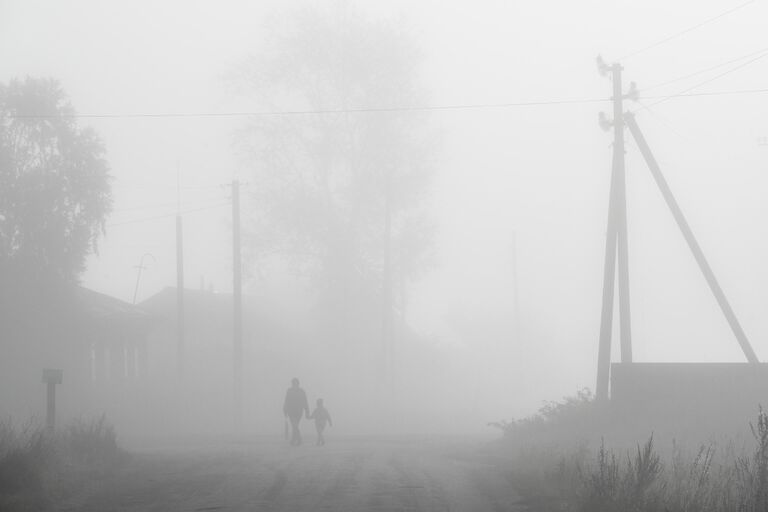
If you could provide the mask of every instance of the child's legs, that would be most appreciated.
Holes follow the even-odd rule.
[[[319,442],[324,442],[324,438],[323,433],[325,428],[325,424],[320,422],[316,422],[316,424],[315,424]]]

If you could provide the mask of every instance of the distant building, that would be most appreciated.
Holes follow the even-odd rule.
[[[44,368],[63,369],[63,381],[57,393],[57,409],[62,419],[98,413],[120,401],[119,394],[124,393],[126,388],[136,387],[146,372],[147,337],[153,327],[153,320],[150,315],[139,308],[115,298],[81,287],[74,287],[47,294],[45,299],[3,304],[3,331],[0,340],[0,414],[24,421],[31,416],[41,416],[45,399],[41,376]]]

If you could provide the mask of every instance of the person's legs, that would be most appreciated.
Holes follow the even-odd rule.
[[[317,424],[319,425],[316,425],[318,437],[318,442],[317,440],[318,445],[324,445],[325,443],[324,437],[323,434],[324,429],[324,425]]]
[[[299,424],[301,417],[292,417],[290,418],[292,430],[291,445],[300,445],[302,442],[301,436],[299,428]]]

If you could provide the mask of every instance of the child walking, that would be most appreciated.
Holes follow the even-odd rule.
[[[318,437],[316,445],[321,446],[325,444],[325,440],[323,434],[326,424],[332,426],[332,422],[331,417],[328,411],[324,406],[322,398],[316,400],[316,407],[309,418],[314,420]]]

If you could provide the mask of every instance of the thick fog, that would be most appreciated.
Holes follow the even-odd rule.
[[[234,424],[254,434],[281,433],[283,399],[293,377],[299,378],[312,406],[322,397],[343,434],[379,432],[488,433],[487,422],[526,416],[548,400],[595,388],[613,135],[599,127],[598,113],[612,118],[612,82],[597,72],[596,57],[622,64],[625,91],[635,81],[640,101],[625,100],[625,110],[632,111],[759,359],[768,358],[768,244],[766,236],[768,172],[765,23],[768,5],[759,3],[712,20],[737,2],[614,2],[400,1],[50,2],[0,1],[0,83],[37,76],[57,79],[78,114],[77,125],[93,128],[104,143],[111,178],[112,212],[79,280],[80,287],[138,307],[154,320],[146,336],[146,361],[125,351],[123,363],[105,362],[93,351],[92,363],[140,377],[137,388],[122,387],[106,409],[127,437],[172,427],[194,433],[228,433]],[[626,132],[626,184],[633,354],[639,362],[742,362],[745,358],[664,202],[632,137]],[[239,180],[242,235],[242,358],[233,349],[233,181]],[[7,402],[9,415],[43,414],[45,399],[38,371],[18,378],[31,386]],[[177,343],[177,212],[183,220],[185,339],[181,373]],[[103,406],[78,409],[84,401],[60,387],[61,410],[73,415],[100,412]],[[242,423],[236,419],[232,374],[242,368]],[[354,224],[360,237],[350,241],[334,222]],[[618,305],[614,323],[613,361],[618,361]],[[337,204],[337,218],[322,207]],[[391,213],[387,252],[386,211]]]

